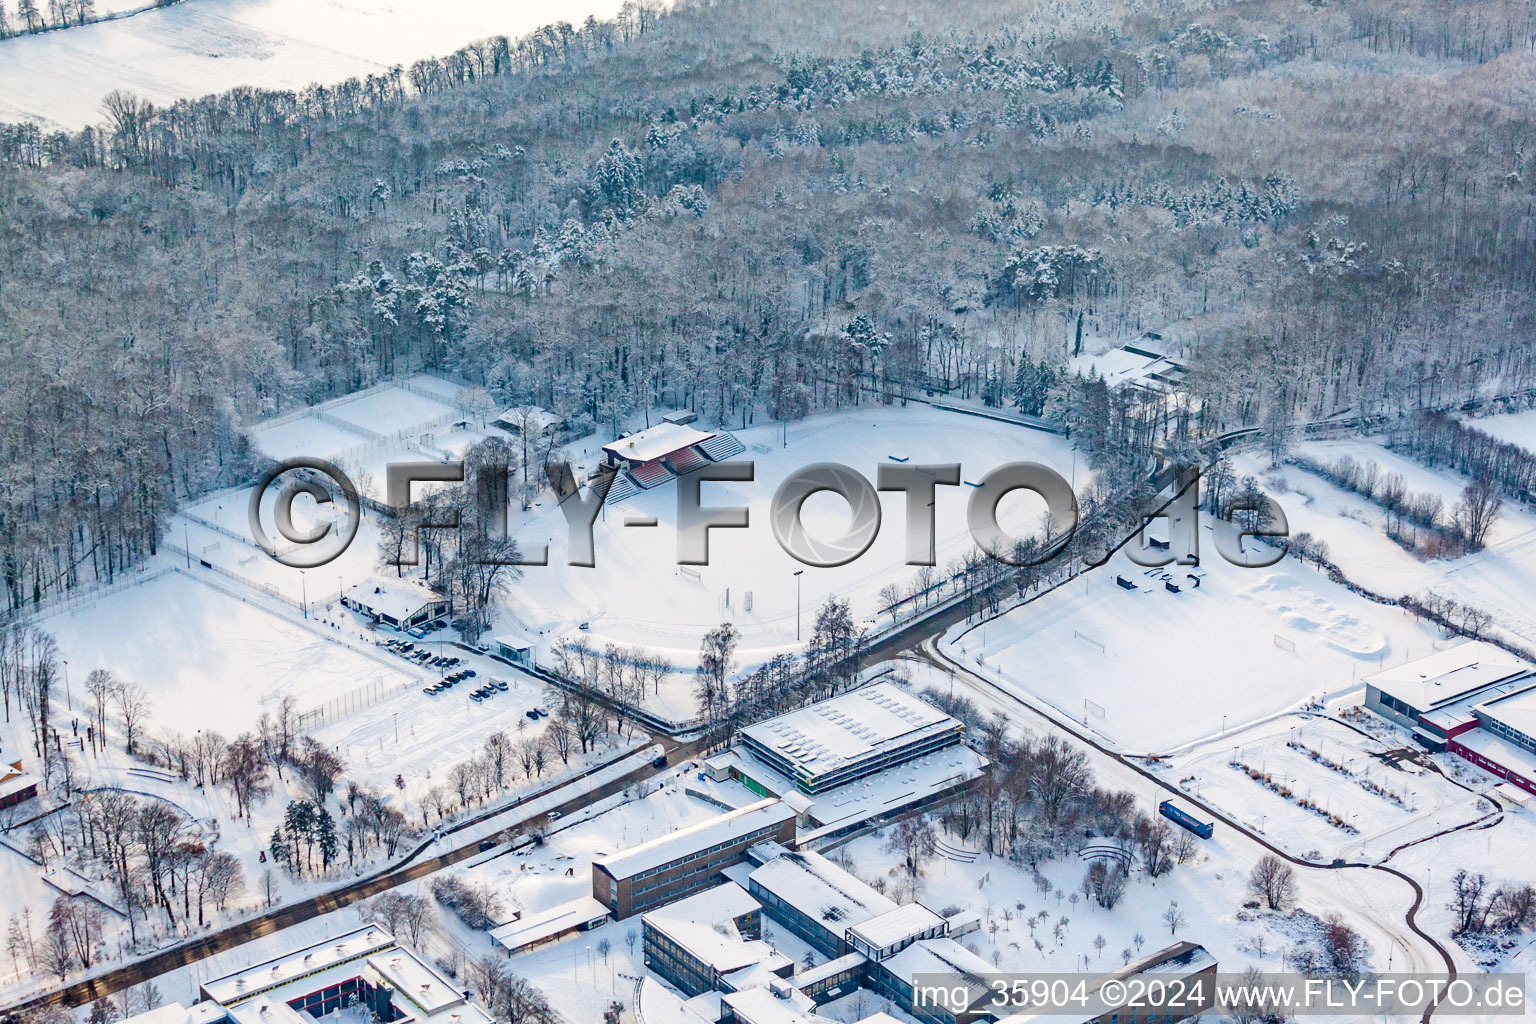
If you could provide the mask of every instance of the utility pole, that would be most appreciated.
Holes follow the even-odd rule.
[[[796,579],[797,595],[796,618],[796,639],[797,643],[801,641],[801,582],[800,578],[803,574],[804,570],[800,570],[793,573]]]

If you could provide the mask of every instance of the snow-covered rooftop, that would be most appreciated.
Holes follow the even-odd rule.
[[[667,863],[692,851],[707,849],[719,843],[728,842],[761,828],[773,826],[794,819],[795,811],[776,797],[766,799],[672,833],[653,839],[629,849],[598,857],[593,861],[616,879],[629,878]]]
[[[12,796],[30,788],[37,788],[41,782],[39,777],[23,769],[21,761],[16,761],[4,767],[0,774],[0,801]]]
[[[1454,742],[1491,762],[1517,774],[1528,780],[1536,781],[1536,753],[1484,729],[1475,729],[1457,736]]]
[[[398,947],[392,950],[369,957],[367,963],[398,994],[402,996],[418,1009],[423,1017],[437,1016],[464,1002],[463,993],[449,980],[408,950]]]
[[[803,989],[817,983],[854,969],[867,962],[867,958],[861,953],[848,953],[817,966],[803,969],[795,974],[792,980],[796,986]]]
[[[645,462],[660,458],[679,449],[708,440],[714,433],[699,430],[691,426],[664,422],[603,445],[603,450],[626,460],[634,462]]]
[[[235,1024],[312,1024],[313,1018],[290,1007],[293,1000],[358,977],[367,977],[374,984],[389,990],[403,1021],[442,1024],[491,1024],[489,1015],[467,1000],[455,984],[377,925],[363,927],[202,984],[204,998],[223,1007]]]
[[[763,986],[725,994],[721,1001],[732,1010],[735,1020],[756,1024],[830,1024],[830,1019],[815,1012],[815,1001],[787,983],[771,987]]]
[[[558,935],[566,931],[607,917],[608,909],[592,897],[584,895],[541,912],[497,927],[490,932],[492,939],[511,952]]]
[[[988,768],[990,761],[963,744],[952,744],[902,763],[887,770],[815,795],[807,812],[816,830],[800,837],[802,842],[826,832],[843,829],[860,820],[890,813],[895,809],[919,802],[975,778]],[[755,756],[746,747],[737,747],[720,756],[735,764],[742,773],[794,806],[793,795],[800,795],[795,782]]]
[[[1498,683],[1477,689],[1453,701],[1443,703],[1438,707],[1421,715],[1423,721],[1449,734],[1451,730],[1477,719],[1475,711],[1509,696],[1520,694],[1536,685],[1536,680],[1522,675],[1517,675]]]
[[[226,1012],[222,1006],[212,1001],[205,1001],[188,1007],[179,1002],[171,1002],[125,1019],[118,1024],[208,1024],[213,1021],[221,1020],[226,1016]]]
[[[788,762],[799,773],[812,778],[837,768],[960,726],[959,722],[937,708],[909,694],[893,684],[881,682],[829,699],[742,729],[742,735]]]
[[[806,851],[783,853],[751,872],[750,882],[791,905],[840,936],[849,928],[897,910],[897,904],[820,854]]]
[[[894,908],[880,915],[850,928],[848,933],[877,950],[894,945],[944,926],[944,918],[921,904],[915,902]]]
[[[493,422],[506,425],[507,429],[521,431],[526,423],[530,434],[540,434],[560,423],[561,419],[557,414],[538,406],[519,406],[506,409],[494,418]]]
[[[1366,683],[1422,712],[1426,712],[1478,690],[1532,669],[1529,664],[1484,641],[1469,641],[1448,649],[1377,673],[1365,678]]]
[[[646,975],[640,983],[636,998],[636,1016],[648,1024],[712,1024],[719,1016],[707,1017],[696,1012],[675,992],[652,976]]]
[[[263,994],[226,1009],[229,1018],[237,1024],[306,1024],[313,1019],[291,1007],[279,992]]]
[[[1138,339],[1137,341],[1096,354],[1082,354],[1068,361],[1071,370],[1086,376],[1101,375],[1109,387],[1113,388],[1126,383],[1159,390],[1182,382],[1186,372],[1184,364],[1162,352],[1159,343]]]
[[[734,919],[760,909],[760,904],[735,882],[728,882],[641,915],[644,925],[662,933],[703,963],[722,974],[738,972],[761,965],[773,970],[781,969],[790,961],[765,941],[745,938],[735,926]]]
[[[1218,966],[1216,958],[1201,945],[1187,941],[1180,941],[1171,946],[1154,952],[1093,980],[1087,990],[1089,997],[1097,997],[1104,985],[1111,980],[1122,980],[1141,975],[1171,975],[1184,978]],[[1082,1009],[1071,1012],[1048,1013],[1027,1010],[1001,1018],[997,1024],[1079,1024],[1086,1019]],[[1088,1020],[1095,1020],[1094,1010],[1112,1011],[1120,1009],[1121,1004],[1100,1006],[1090,999]]]
[[[336,965],[361,960],[373,954],[397,947],[393,936],[378,926],[365,926],[204,983],[201,987],[204,996],[228,1006]]]
[[[396,621],[403,621],[410,618],[430,604],[441,602],[445,599],[418,580],[379,576],[372,577],[348,591],[347,598],[351,603],[368,609],[377,614],[387,615]]]
[[[1478,706],[1478,710],[1494,721],[1501,723],[1507,727],[1528,737],[1536,737],[1536,681],[1529,685],[1523,685],[1509,693],[1496,696]]]
[[[917,974],[947,974],[983,978],[994,972],[994,968],[979,956],[949,937],[938,937],[918,941],[880,963],[891,973],[908,982]]]

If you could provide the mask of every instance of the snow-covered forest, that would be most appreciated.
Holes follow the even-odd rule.
[[[1070,0],[960,5],[923,0],[771,4],[725,0],[627,6],[615,21],[553,26],[521,40],[491,39],[384,75],[283,93],[241,89],[160,109],[124,91],[104,98],[100,125],[73,134],[0,126],[0,340],[9,384],[0,394],[0,539],[8,607],[115,574],[150,554],[178,501],[250,475],[249,422],[420,368],[486,387],[499,404],[539,404],[592,428],[616,429],[633,413],[671,403],[732,426],[933,390],[1064,419],[1086,451],[1128,457],[1250,423],[1274,428],[1348,409],[1376,416],[1531,388],[1536,216],[1532,201],[1536,11],[1515,0],[1117,2]],[[1093,339],[1131,340],[1150,330],[1189,361],[1191,401],[1170,416],[1163,397],[1073,377],[1066,363]]]

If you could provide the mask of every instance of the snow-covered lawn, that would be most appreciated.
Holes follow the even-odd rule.
[[[1524,643],[1536,645],[1536,512],[1517,502],[1508,500],[1483,552],[1454,559],[1421,560],[1385,536],[1385,512],[1378,506],[1296,466],[1286,466],[1269,475],[1269,480],[1284,479],[1284,491],[1273,494],[1287,515],[1291,535],[1306,531],[1328,542],[1330,558],[1357,582],[1387,596],[1418,595],[1431,591],[1484,610],[1493,616],[1495,625]],[[1431,469],[1368,440],[1307,443],[1299,448],[1302,453],[1328,465],[1347,455],[1358,463],[1375,462],[1383,473],[1401,473],[1409,491],[1440,494],[1448,514],[1468,481],[1452,471]],[[1249,452],[1236,460],[1239,473],[1264,475],[1269,468],[1268,457]]]
[[[1380,668],[1431,652],[1434,635],[1399,610],[1367,602],[1290,559],[1267,569],[1239,568],[1218,557],[1206,531],[1202,531],[1201,584],[1193,588],[1186,567],[1147,570],[1119,554],[1110,564],[970,632],[943,650],[970,662],[1011,689],[1048,704],[1080,721],[1127,751],[1163,752],[1355,687],[1358,679]],[[1120,588],[1117,575],[1136,583],[1135,591]],[[1165,590],[1166,581],[1181,586],[1180,594]]]
[[[180,571],[109,596],[89,606],[44,620],[41,627],[54,635],[67,664],[77,710],[84,705],[83,680],[97,667],[143,686],[151,698],[154,727],[190,733],[200,729],[217,729],[229,737],[253,729],[262,711],[274,711],[282,696],[293,695],[301,711],[364,686],[397,687],[424,677],[407,663],[346,645],[327,635],[322,624],[304,623],[254,594],[248,601]]]
[[[114,89],[128,89],[160,105],[244,85],[297,90],[315,82],[330,84],[352,76],[377,75],[428,56],[441,56],[484,36],[503,35],[514,38],[556,20],[578,25],[590,14],[610,18],[619,8],[617,0],[507,4],[483,0],[189,0],[129,18],[34,36],[19,36],[0,43],[0,121],[38,120],[59,127],[77,128],[101,120],[101,97]]]

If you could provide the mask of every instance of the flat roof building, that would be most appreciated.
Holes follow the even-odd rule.
[[[723,869],[743,861],[749,848],[768,839],[788,844],[794,842],[796,811],[778,798],[769,798],[622,851],[598,857],[592,864],[592,896],[618,919],[661,906],[718,883]]]
[[[129,1019],[132,1024],[314,1024],[315,1019],[353,1005],[367,1011],[375,1020],[399,1024],[493,1024],[491,1017],[451,981],[379,925],[368,925],[200,984],[200,1000],[190,1008],[174,1002]]]
[[[866,777],[961,741],[964,729],[963,723],[894,685],[882,681],[741,729],[740,738],[744,748],[771,768],[792,780],[801,791],[811,795]]]
[[[898,953],[919,940],[936,938],[947,935],[948,926],[944,918],[921,904],[914,902],[894,908],[886,913],[850,927],[847,932],[848,940],[854,951],[874,960],[883,960]]]
[[[849,929],[897,909],[897,904],[817,852],[787,850],[776,844],[764,844],[751,850],[753,858],[765,861],[748,875],[748,892],[764,906],[766,912],[828,958],[842,957],[853,949],[848,940]]]
[[[548,909],[493,928],[490,932],[491,938],[511,955],[597,927],[610,919],[609,909],[589,896],[583,896]]]
[[[734,992],[766,984],[792,975],[795,963],[761,938],[761,906],[739,884],[727,882],[641,915],[645,964],[690,997],[713,991]]]
[[[1425,716],[1456,702],[1490,688],[1530,674],[1533,666],[1485,641],[1469,641],[1366,677],[1366,705],[1370,710],[1411,730],[1420,730]]]
[[[1448,752],[1529,793],[1536,793],[1536,667],[1483,641],[1470,641],[1367,678],[1367,707],[1385,718],[1412,730],[1415,741],[1433,752]]]

